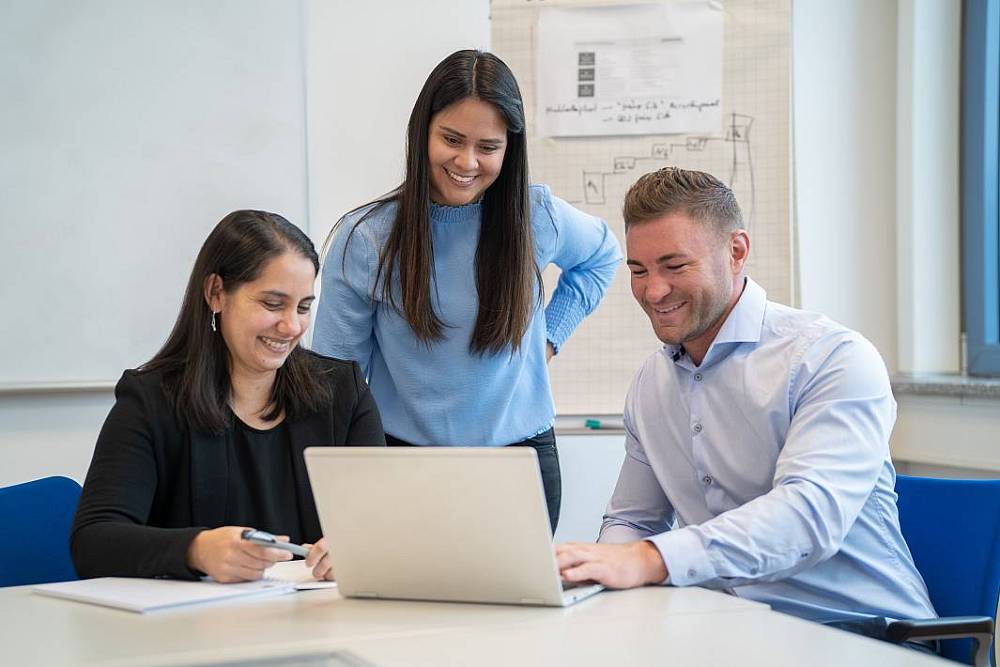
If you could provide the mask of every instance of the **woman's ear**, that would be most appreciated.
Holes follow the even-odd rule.
[[[214,312],[220,312],[222,308],[223,284],[221,276],[217,274],[210,274],[205,280],[203,285],[204,297],[209,308]]]

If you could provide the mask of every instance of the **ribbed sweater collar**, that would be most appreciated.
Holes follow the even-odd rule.
[[[430,213],[432,221],[446,224],[470,222],[479,220],[481,213],[481,200],[476,202],[460,206],[447,206],[431,202],[431,206]]]

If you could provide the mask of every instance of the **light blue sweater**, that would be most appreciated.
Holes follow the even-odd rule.
[[[559,349],[583,318],[596,308],[622,259],[619,244],[603,220],[580,211],[552,195],[547,186],[531,186],[530,195],[536,260],[540,270],[552,262],[562,269],[559,282],[546,308],[536,307],[519,350],[513,355],[509,348],[497,354],[472,355],[468,346],[478,311],[474,264],[481,223],[481,206],[477,203],[459,207],[432,205],[431,219],[435,277],[432,282],[432,301],[435,312],[447,326],[443,339],[428,346],[417,339],[405,319],[382,300],[381,287],[374,289],[379,255],[397,212],[395,203],[353,211],[342,222],[326,255],[313,341],[316,352],[357,361],[365,372],[388,434],[417,445],[496,446],[521,441],[549,428],[554,420],[554,407],[546,363],[546,340]],[[359,219],[371,210],[351,235]]]

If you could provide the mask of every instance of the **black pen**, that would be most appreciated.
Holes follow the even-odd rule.
[[[288,542],[278,541],[276,537],[268,532],[254,529],[246,529],[241,534],[241,538],[257,545],[284,550],[298,556],[305,557],[309,554],[309,549],[303,546]]]

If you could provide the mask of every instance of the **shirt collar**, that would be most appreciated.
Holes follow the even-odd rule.
[[[761,335],[766,304],[766,291],[747,275],[743,292],[718,333],[713,343],[726,343],[759,342]]]
[[[760,342],[767,299],[765,290],[748,276],[744,280],[744,289],[734,308],[729,314],[712,343],[702,363],[703,368],[714,356],[713,351],[718,343]],[[664,350],[675,363],[686,357],[683,345],[665,345]]]

